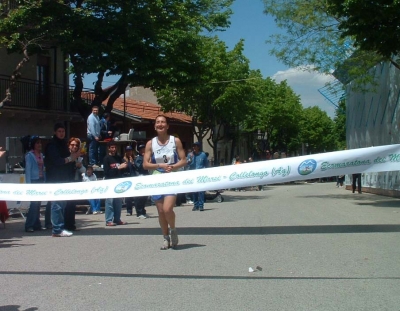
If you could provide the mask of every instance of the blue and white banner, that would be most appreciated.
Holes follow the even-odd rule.
[[[273,160],[217,167],[205,169],[154,175],[89,182],[54,184],[26,184],[2,183],[0,189],[0,200],[11,201],[44,201],[67,200],[145,196],[149,195],[183,193],[271,184],[357,173],[372,172],[395,171],[400,168],[400,145],[381,146],[365,148]]]

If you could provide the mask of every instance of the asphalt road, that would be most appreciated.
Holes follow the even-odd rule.
[[[52,238],[49,231],[25,233],[22,219],[10,219],[0,231],[0,311],[67,310],[313,310],[400,310],[400,199],[367,194],[354,194],[341,188],[336,188],[334,183],[267,186],[263,192],[250,191],[242,192],[227,191],[223,193],[225,199],[223,203],[207,202],[204,212],[191,212],[191,206],[175,207],[180,244],[177,250],[160,251],[162,240],[155,207],[146,208],[151,219],[140,220],[135,217],[122,217],[130,223],[126,226],[104,227],[104,215],[77,214],[77,223],[81,230],[69,238]]]

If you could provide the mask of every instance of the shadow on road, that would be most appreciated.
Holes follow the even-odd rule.
[[[34,271],[0,271],[0,275],[26,275],[30,276],[34,275],[45,276],[57,276],[98,277],[129,278],[165,279],[181,279],[226,280],[248,280],[252,279],[265,280],[399,280],[400,277],[378,277],[380,276],[372,277],[346,277],[342,276],[334,277],[326,276],[328,277],[320,276],[315,277],[313,276],[308,277],[306,276],[302,277],[290,276],[262,276],[253,274],[248,276],[236,275],[188,275],[170,274],[172,275],[164,274],[145,274],[123,273],[88,272],[83,271],[75,272],[77,271],[72,272]],[[21,311],[36,310],[33,307],[25,310],[20,310]],[[10,311],[20,311],[17,309],[6,309]],[[0,310],[3,310],[2,306],[0,306]]]
[[[17,305],[6,305],[4,306],[0,306],[0,311],[31,311],[40,310],[36,307],[32,307],[22,310],[20,310],[21,306]]]
[[[369,224],[367,225],[321,225],[299,226],[270,226],[248,227],[182,227],[178,229],[179,235],[205,235],[209,236],[218,235],[277,235],[310,234],[338,234],[343,233],[347,234],[356,233],[385,233],[400,232],[400,225],[386,224]],[[82,236],[96,236],[100,235],[115,236],[128,235],[136,236],[140,235],[157,236],[161,233],[159,227],[151,228],[132,228],[128,226],[107,227],[101,228],[97,227],[93,228],[89,226],[82,226],[82,230],[75,232],[72,239],[78,238]],[[10,234],[10,236],[3,236],[0,242],[0,248],[7,247],[14,247],[29,246],[33,244],[22,244],[22,234],[17,237]],[[49,236],[51,231],[33,233],[34,235],[41,236]],[[181,249],[205,246],[203,245],[181,245]]]

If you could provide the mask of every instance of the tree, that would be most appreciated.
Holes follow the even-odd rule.
[[[235,134],[243,117],[249,110],[248,103],[248,99],[250,91],[250,86],[246,81],[249,77],[249,60],[243,56],[243,41],[240,41],[231,51],[227,51],[226,44],[214,37],[212,38],[203,38],[199,46],[199,51],[201,51],[201,64],[200,69],[196,77],[197,79],[196,83],[185,85],[177,88],[173,86],[160,90],[156,93],[165,112],[173,110],[182,112],[193,116],[192,123],[197,140],[202,140],[209,131],[211,138],[209,142],[214,151],[214,157],[215,163],[219,163],[216,150],[218,141],[226,138],[228,132],[232,141],[237,138]]]
[[[344,100],[340,100],[338,108],[335,110],[334,125],[334,130],[336,137],[338,145],[338,149],[343,151],[346,147],[346,104]]]
[[[95,102],[101,102],[111,94],[106,110],[111,111],[114,100],[125,91],[127,84],[148,86],[156,89],[168,86],[190,83],[195,76],[200,62],[196,52],[201,32],[218,30],[229,25],[228,18],[232,11],[228,9],[233,0],[211,0],[159,1],[133,0],[129,1],[87,0],[70,1],[58,0],[51,1],[43,0],[25,0],[15,9],[6,12],[0,22],[0,33],[3,37],[1,44],[8,48],[10,52],[22,52],[21,42],[29,42],[37,38],[36,44],[27,47],[28,53],[35,53],[35,49],[46,50],[48,42],[58,46],[70,56],[71,70],[74,75],[75,87],[74,93],[75,105],[79,109],[83,84],[82,79],[85,74],[98,73],[98,80],[95,87],[96,98]],[[103,90],[101,86],[103,79],[106,74],[120,75],[121,79],[111,88]]]
[[[249,82],[254,88],[252,97],[253,99],[252,107],[254,107],[255,113],[244,116],[243,127],[246,131],[251,132],[259,131],[266,134],[269,148],[277,151],[296,152],[301,143],[298,138],[300,130],[300,121],[303,107],[302,109],[299,96],[288,86],[286,81],[283,81],[278,84],[269,78],[265,79],[260,78]],[[265,150],[256,150],[259,152]]]
[[[271,54],[276,56],[281,61],[288,66],[317,71],[322,73],[331,74],[333,70],[338,68],[350,78],[345,81],[354,80],[361,87],[365,82],[370,82],[374,79],[367,71],[384,58],[371,50],[359,50],[354,44],[354,37],[346,35],[340,28],[343,19],[331,13],[330,1],[320,0],[264,0],[265,8],[265,13],[274,16],[276,24],[285,32],[271,36],[270,43],[274,43],[275,48],[271,49]]]
[[[318,106],[304,108],[300,124],[301,124],[300,135],[303,143],[308,143],[307,151],[314,153],[319,153],[324,152],[333,151],[337,150],[337,141],[336,136],[334,132],[334,122],[329,117],[326,112],[322,111]]]
[[[399,16],[400,8],[400,2],[396,0],[374,1],[352,0],[328,0],[328,12],[339,21],[338,28],[341,32],[341,38],[350,37],[354,40],[354,45],[362,50],[375,52],[387,59],[391,59],[393,55],[399,54],[400,50],[400,20]]]

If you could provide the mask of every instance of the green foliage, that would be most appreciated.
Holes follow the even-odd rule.
[[[250,132],[254,132],[259,130],[267,135],[268,142],[271,149],[280,151],[295,152],[301,144],[299,137],[300,127],[300,121],[303,109],[301,105],[299,96],[289,87],[285,81],[278,84],[269,78],[265,79],[258,77],[258,79],[248,81],[252,88],[253,95],[250,98],[251,103],[248,107],[252,107],[252,113],[243,115],[242,127],[244,131]],[[255,75],[260,74],[256,72]]]
[[[192,82],[198,68],[197,45],[203,32],[212,31],[229,26],[228,18],[231,13],[229,7],[233,0],[187,0],[179,1],[157,0],[152,1],[142,0],[113,1],[109,0],[81,0],[75,1],[53,0],[25,0],[15,9],[5,12],[0,20],[1,45],[7,47],[10,52],[20,52],[27,48],[30,54],[35,53],[38,49],[45,50],[54,44],[70,55],[72,67],[70,71],[78,75],[93,73],[103,73],[126,76],[125,82],[137,85],[143,85],[155,88]]]
[[[265,8],[265,13],[274,16],[276,24],[283,29],[282,33],[272,35],[270,41],[275,47],[269,52],[289,67],[298,67],[329,74],[338,69],[340,70],[334,74],[343,83],[348,83],[349,79],[354,80],[354,87],[358,86],[362,91],[364,85],[374,82],[374,77],[369,71],[376,63],[385,59],[382,55],[378,55],[375,49],[359,50],[360,44],[357,44],[355,33],[345,32],[343,30],[346,19],[338,14],[333,14],[332,3],[337,2],[338,4],[344,2],[337,0],[264,0]],[[345,3],[372,3],[364,0],[353,1],[349,0]],[[363,15],[363,11],[358,11],[360,26]]]
[[[300,134],[302,143],[308,144],[307,151],[313,153],[319,153],[324,152],[333,151],[337,150],[337,138],[334,129],[335,125],[332,119],[328,117],[328,115],[318,107],[314,105],[314,107],[305,108],[303,112],[300,124],[301,124],[301,132]]]
[[[356,46],[362,50],[367,51],[373,51],[387,59],[391,58],[393,54],[398,54],[400,51],[400,20],[399,16],[400,8],[400,1],[394,0],[375,1],[355,0],[328,0],[328,13],[340,21],[337,29],[341,30],[341,38],[349,37],[353,38]]]
[[[338,146],[338,150],[342,150],[346,148],[346,104],[344,100],[341,100],[338,107],[335,112],[334,124],[334,131],[337,138]]]
[[[199,71],[196,76],[196,83],[184,85],[178,88],[171,85],[157,91],[157,96],[161,105],[165,111],[180,111],[193,116],[193,125],[201,128],[201,132],[197,133],[198,139],[202,139],[207,131],[211,131],[212,140],[213,144],[224,138],[221,131],[219,130],[221,125],[232,128],[238,127],[244,115],[249,110],[247,106],[250,87],[246,80],[249,76],[249,62],[243,55],[243,41],[239,42],[232,51],[227,51],[226,45],[216,38],[201,38],[198,47],[200,59]]]

